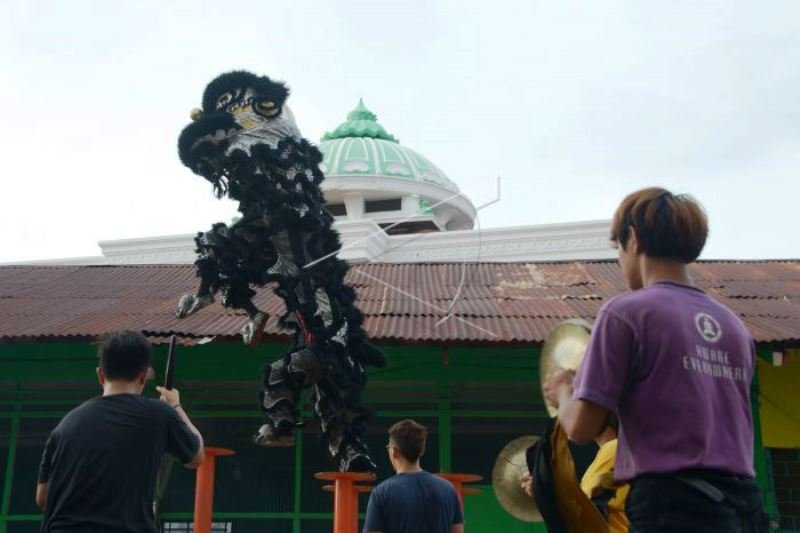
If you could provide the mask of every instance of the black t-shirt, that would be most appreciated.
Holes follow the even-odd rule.
[[[426,471],[398,474],[381,483],[372,493],[369,500],[363,532],[402,533],[451,533],[453,525],[464,523],[460,501],[457,492],[451,483]]]
[[[157,473],[164,453],[168,453],[184,464],[191,462],[199,448],[199,441],[173,408],[164,402],[132,394],[120,394],[94,398],[87,401],[66,415],[49,436],[39,469],[39,482],[48,484],[42,531],[64,530],[71,531],[156,532],[152,504]]]

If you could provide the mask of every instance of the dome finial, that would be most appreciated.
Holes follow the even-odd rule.
[[[374,122],[377,122],[377,117],[374,113],[367,109],[363,102],[363,98],[359,98],[358,104],[349,114],[348,112],[347,118],[349,121],[362,120]]]
[[[332,132],[328,132],[322,137],[322,141],[348,137],[367,137],[386,140],[393,142],[400,142],[397,138],[387,132],[377,121],[377,115],[371,111],[364,105],[363,98],[359,98],[358,104],[347,116],[347,120],[341,124]]]

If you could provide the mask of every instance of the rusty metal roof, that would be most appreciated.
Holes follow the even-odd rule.
[[[375,339],[385,342],[458,343],[540,343],[557,323],[569,317],[593,318],[605,300],[627,289],[618,267],[615,262],[570,262],[562,263],[492,263],[354,264],[347,279],[356,289],[368,332]],[[205,337],[235,338],[245,318],[216,304],[184,320],[175,319],[174,308],[180,295],[195,290],[197,282],[193,265],[137,265],[133,266],[0,266],[0,341],[24,341],[89,338],[114,329],[138,329],[157,339],[175,333],[189,341]],[[731,261],[727,262],[701,262],[690,267],[697,284],[740,315],[760,342],[800,341],[800,261]],[[271,315],[266,327],[268,336],[281,337],[288,333],[277,328],[277,318],[283,311],[282,302],[266,287],[256,296],[256,304]]]

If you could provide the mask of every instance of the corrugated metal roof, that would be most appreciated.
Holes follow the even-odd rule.
[[[347,281],[356,288],[368,333],[376,340],[399,342],[454,343],[465,342],[540,343],[557,323],[572,316],[593,319],[605,300],[627,289],[616,262],[529,263],[494,263],[366,264],[352,265]],[[245,316],[225,309],[218,303],[184,320],[175,319],[174,308],[180,295],[194,290],[198,284],[193,265],[135,265],[127,266],[0,266],[0,340],[34,340],[46,338],[93,337],[110,330],[127,328],[142,330],[155,337],[177,334],[190,338],[217,336],[234,338],[243,324]],[[800,261],[743,261],[739,262],[702,262],[691,266],[697,284],[740,315],[760,342],[797,341],[800,337]],[[277,327],[277,318],[284,310],[282,302],[266,287],[256,297],[257,305],[271,315],[265,330],[272,336],[287,335]]]

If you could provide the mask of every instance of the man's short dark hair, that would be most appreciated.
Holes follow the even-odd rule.
[[[684,263],[690,263],[697,259],[705,244],[708,233],[708,224],[706,215],[699,203],[689,195],[674,195],[669,191],[662,188],[654,187],[637,191],[627,196],[619,206],[612,220],[611,240],[626,249],[631,229],[635,232],[639,244],[645,255],[652,257],[678,260]]]
[[[425,450],[427,434],[427,428],[413,420],[407,419],[396,423],[388,431],[392,444],[396,446],[402,456],[407,460],[413,463],[417,461],[423,454]]]
[[[152,363],[152,348],[145,336],[138,332],[130,331],[120,331],[105,334],[97,341],[99,365],[108,380],[119,380],[132,381],[136,379],[139,374],[148,370]]]

